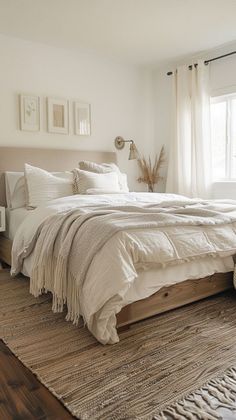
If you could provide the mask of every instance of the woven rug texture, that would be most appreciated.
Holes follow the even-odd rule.
[[[57,314],[51,313],[51,295],[45,295],[36,299],[29,294],[29,280],[22,276],[12,279],[7,270],[1,270],[0,275],[0,336],[12,351],[47,387],[70,410],[73,415],[82,420],[105,420],[142,419],[146,420],[168,418],[168,413],[163,411],[213,379],[222,377],[227,370],[236,365],[236,295],[234,290],[169,312],[132,325],[129,329],[120,333],[120,343],[110,346],[104,346],[97,342],[82,323],[77,327],[65,321],[65,313]],[[177,414],[178,406],[176,412],[169,411],[170,418],[189,418],[185,415]],[[233,370],[228,372],[231,379]]]

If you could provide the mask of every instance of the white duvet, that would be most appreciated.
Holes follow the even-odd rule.
[[[107,241],[106,243],[93,259],[86,276],[86,280],[80,293],[79,312],[83,317],[89,329],[101,343],[114,343],[119,340],[116,329],[116,314],[121,308],[135,299],[130,291],[135,285],[135,281],[138,277],[139,270],[156,269],[150,256],[157,255],[155,240],[155,233],[151,228],[138,232],[134,229],[127,232],[119,232]],[[75,208],[86,208],[101,207],[105,205],[129,204],[163,203],[164,207],[179,206],[194,206],[196,201],[180,196],[168,194],[129,193],[128,194],[90,195],[65,197],[51,201],[45,206],[32,211],[23,222],[19,228],[15,237],[13,247],[13,261],[17,262],[16,250],[20,247],[27,248],[39,227],[49,216]],[[212,244],[203,235],[199,235],[197,226],[187,226],[182,228],[182,233],[188,237],[191,243],[191,253],[194,248],[194,238],[198,237],[201,242],[201,255],[192,255],[195,259],[200,257],[206,260],[208,265],[207,275],[209,271],[210,260],[212,260],[212,267],[214,267],[214,257],[220,257],[226,261],[224,272],[233,267],[230,256],[234,254],[236,248],[235,221],[230,228],[228,224],[220,229],[225,229],[224,234],[225,245],[219,240]],[[27,252],[27,258],[19,265],[13,263],[12,274],[23,270],[23,265],[27,268],[29,276],[31,268],[34,263],[34,248],[31,253]],[[160,289],[160,280],[157,275],[156,283],[152,281],[152,286],[148,293],[145,288],[138,295],[140,299],[155,292]],[[236,202],[230,202],[226,204],[222,201],[219,206],[231,208],[231,217],[236,219]],[[170,227],[170,233],[174,235],[179,233],[179,227]],[[132,259],[132,264],[127,259],[127,250]],[[215,266],[212,273],[221,270]],[[205,202],[198,200],[198,205]],[[189,264],[185,261],[180,261],[184,264]],[[138,288],[142,289],[139,282]]]

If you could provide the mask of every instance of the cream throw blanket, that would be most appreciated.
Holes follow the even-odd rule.
[[[157,260],[151,263],[161,266],[171,265],[197,257],[193,255],[191,246],[187,246],[182,237],[177,235],[174,244],[167,230],[171,227],[199,226],[200,233],[204,228],[204,236],[207,242],[213,244],[214,252],[211,247],[201,250],[201,239],[199,243],[199,254],[224,255],[232,255],[236,249],[236,208],[234,204],[203,202],[199,203],[195,202],[185,204],[172,201],[164,207],[157,204],[152,204],[140,206],[132,205],[118,206],[86,207],[82,209],[74,209],[48,217],[39,227],[30,242],[22,249],[20,241],[13,247],[12,273],[14,274],[20,271],[23,260],[34,250],[34,264],[31,276],[30,292],[36,297],[47,289],[53,293],[53,311],[61,311],[66,302],[68,310],[67,319],[77,323],[80,315],[80,293],[86,280],[86,275],[91,263],[96,255],[110,238],[118,232],[125,231],[152,229],[157,231],[168,239],[169,246],[173,247],[173,255],[170,259],[170,252],[160,252]],[[218,227],[221,226],[220,234]],[[195,242],[194,247],[198,246]]]

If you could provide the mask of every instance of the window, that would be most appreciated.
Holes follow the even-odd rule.
[[[236,94],[211,98],[211,121],[212,143],[212,154],[213,174],[214,180],[222,180],[227,179],[236,181]]]

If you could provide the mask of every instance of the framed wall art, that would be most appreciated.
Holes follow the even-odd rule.
[[[20,128],[21,130],[30,131],[39,131],[40,129],[40,99],[38,96],[21,94],[19,95],[20,103]]]
[[[84,136],[82,135],[87,136],[91,135],[91,123],[90,108],[90,104],[86,103],[78,102],[74,102],[74,112],[75,134],[77,135]]]
[[[47,98],[47,103],[48,125],[48,131],[52,133],[55,133],[68,134],[69,130],[68,118],[69,118],[68,100],[65,99]]]

